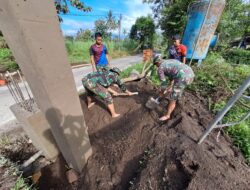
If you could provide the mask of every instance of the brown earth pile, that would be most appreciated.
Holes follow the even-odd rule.
[[[87,110],[84,96],[80,97],[91,142],[93,149],[93,154],[88,161],[80,176],[78,181],[72,184],[68,183],[66,176],[67,166],[61,155],[55,163],[47,166],[41,170],[42,175],[39,181],[38,188],[41,190],[53,189],[58,190],[76,189],[91,190],[163,190],[167,189],[176,190],[181,190],[185,189],[194,190],[200,190],[204,189],[209,190],[228,190],[232,189],[243,190],[249,189],[250,185],[250,167],[246,165],[243,157],[239,150],[233,146],[229,138],[224,134],[219,138],[220,142],[216,142],[216,130],[201,145],[197,145],[197,141],[208,125],[212,118],[211,114],[206,110],[206,101],[199,97],[188,92],[185,93],[183,99],[179,104],[172,116],[171,120],[165,123],[158,123],[158,117],[162,115],[167,104],[167,100],[164,100],[156,110],[151,111],[144,106],[150,96],[157,97],[155,88],[149,82],[144,80],[139,82],[129,83],[128,88],[133,91],[139,91],[139,95],[131,97],[118,97],[114,98],[114,103],[118,113],[122,114],[120,118],[112,119],[105,106],[100,102],[89,110]]]
[[[232,146],[231,142],[226,135],[221,136],[218,143],[216,140],[216,133],[214,131],[202,145],[197,145],[197,140],[208,125],[212,118],[211,114],[207,110],[204,105],[206,103],[202,99],[188,92],[184,93],[184,97],[173,114],[172,119],[166,123],[159,123],[157,119],[163,112],[162,107],[166,107],[167,102],[163,101],[162,106],[153,111],[148,110],[144,105],[150,96],[155,95],[155,89],[148,81],[142,81],[138,83],[131,83],[128,88],[134,91],[139,91],[139,96],[131,97],[123,97],[115,98],[114,102],[118,113],[122,113],[122,117],[116,119],[112,119],[103,104],[95,105],[89,112],[86,108],[84,98],[81,99],[86,121],[89,128],[89,133],[93,149],[93,153],[82,173],[77,185],[76,189],[93,190],[124,190],[129,189],[152,190],[171,189],[175,190],[188,189],[228,189],[249,189],[250,185],[249,171],[250,167],[246,165],[243,157],[239,150]]]

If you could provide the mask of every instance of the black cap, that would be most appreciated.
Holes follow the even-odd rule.
[[[173,37],[172,35],[172,40],[181,40],[180,36],[178,35],[174,35]]]

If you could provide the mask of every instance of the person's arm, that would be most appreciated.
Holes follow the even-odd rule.
[[[95,62],[94,57],[94,51],[92,47],[92,45],[89,50],[90,56],[90,60],[92,67],[93,72],[96,72],[97,71]]]
[[[185,65],[186,63],[186,57],[183,57],[182,61]]]
[[[157,73],[158,71],[158,76],[161,82],[160,89],[161,87],[161,91],[164,91],[166,89],[167,85],[166,77],[164,71],[164,70],[161,66],[159,67]]]
[[[106,54],[106,57],[108,62],[108,66],[111,67],[110,61],[110,57],[109,54]]]
[[[108,62],[108,65],[111,69],[110,58],[106,45],[105,48],[105,52],[106,58]]]
[[[108,92],[112,93],[114,96],[118,96],[118,92],[117,92],[111,88],[109,86],[108,91]]]
[[[94,56],[93,55],[89,56],[91,57],[91,61],[90,59],[91,63],[93,72],[96,72],[97,71],[96,66],[94,59]]]
[[[185,45],[182,45],[181,52],[182,57],[182,61],[185,65],[186,63],[186,61],[187,49]]]
[[[174,80],[172,80],[171,79],[170,84],[166,89],[164,92],[164,94],[172,92],[173,87],[174,83]]]

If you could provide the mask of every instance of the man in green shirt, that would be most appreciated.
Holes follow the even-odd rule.
[[[181,98],[182,94],[187,85],[191,84],[195,76],[193,71],[192,68],[185,64],[179,61],[174,59],[162,60],[160,56],[161,55],[156,55],[153,60],[154,66],[155,64],[158,68],[158,75],[161,81],[161,94],[169,94],[170,100],[169,105],[168,103],[167,113],[159,119],[162,121],[165,121],[169,119],[170,119],[171,114],[175,108],[176,106],[176,101]],[[168,77],[170,81],[170,86],[167,86],[167,82],[166,77]]]
[[[116,84],[120,88],[122,92],[127,94],[129,96],[133,95],[133,93],[127,90],[125,86],[122,82],[119,77],[120,73],[120,70],[115,67],[111,69],[107,71],[92,72],[82,79],[83,86],[85,87],[87,94],[87,102],[88,108],[92,107],[95,103],[96,102],[93,102],[92,96],[96,95],[107,103],[107,106],[113,118],[120,116],[120,114],[116,113],[114,106],[112,97],[111,92],[115,97],[119,93],[110,88],[112,85]]]

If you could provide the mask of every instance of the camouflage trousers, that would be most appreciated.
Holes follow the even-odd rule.
[[[171,101],[172,100],[179,100],[181,98],[185,88],[187,88],[185,87],[193,82],[193,77],[189,78],[186,78],[179,80],[176,82],[174,82],[174,84],[172,88],[172,92],[171,92],[169,97]]]
[[[106,71],[110,70],[110,67],[108,65],[104,66],[100,66],[96,65],[96,68],[98,72],[101,71]]]
[[[112,96],[111,95],[106,88],[105,88],[99,84],[98,83],[96,84],[94,83],[89,79],[85,77],[82,79],[82,83],[85,89],[86,89],[87,95],[88,96],[92,96],[96,95],[97,96],[103,100],[108,104],[112,104],[113,102]]]

